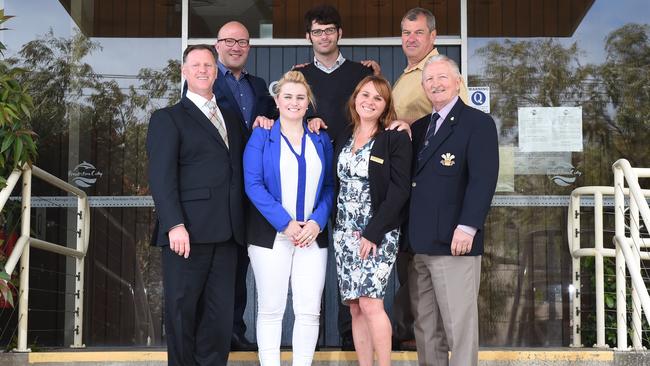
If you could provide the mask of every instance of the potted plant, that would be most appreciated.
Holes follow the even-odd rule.
[[[14,67],[4,59],[5,46],[0,41],[0,93],[0,189],[6,187],[6,179],[14,169],[22,167],[26,164],[31,166],[37,154],[36,147],[35,135],[29,123],[30,111],[33,107],[32,99],[27,92],[25,86],[20,83],[19,78],[26,70]],[[15,208],[8,202],[2,210],[0,217],[2,223],[0,239],[0,299],[13,306],[13,291],[10,284],[11,276],[5,272],[4,267],[7,258],[12,237],[15,237],[16,221],[12,220]],[[4,9],[0,8],[0,31],[7,31],[2,25],[13,16],[5,16]]]

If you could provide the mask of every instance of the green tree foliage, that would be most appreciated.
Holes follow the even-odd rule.
[[[580,65],[579,60],[580,52],[576,43],[566,48],[554,39],[519,41],[506,40],[502,43],[493,41],[475,52],[485,61],[485,69],[481,77],[473,78],[476,85],[489,85],[491,89],[491,114],[500,120],[502,136],[511,135],[517,131],[517,111],[519,107],[536,106],[546,107],[578,104],[583,96],[582,84],[589,75],[589,69]]]
[[[14,67],[3,59],[0,59],[0,189],[6,185],[6,178],[13,169],[21,167],[25,164],[31,164],[37,155],[36,149],[35,136],[29,123],[30,113],[33,108],[32,100],[20,78],[26,73],[25,69]],[[4,14],[4,10],[0,8],[0,26],[12,17]],[[3,52],[5,48],[4,44],[0,43],[0,56],[4,56]],[[7,29],[0,27],[1,32]]]
[[[613,144],[620,156],[630,160],[633,166],[648,166],[650,162],[650,99],[650,25],[628,24],[608,34],[606,39],[605,48],[607,56],[606,62],[600,67],[600,77],[614,110],[611,118],[615,133],[613,137]]]

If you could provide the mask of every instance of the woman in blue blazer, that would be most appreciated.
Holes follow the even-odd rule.
[[[309,103],[313,101],[313,95],[302,73],[290,71],[281,78],[275,89],[275,98],[280,117],[270,130],[258,128],[253,131],[244,153],[244,170],[245,190],[253,205],[247,221],[247,233],[248,251],[255,278],[258,296],[257,339],[261,366],[280,366],[280,346],[282,330],[282,322],[290,280],[295,318],[293,333],[293,365],[311,365],[319,332],[321,299],[324,284],[327,255],[327,234],[324,230],[333,204],[334,190],[333,169],[332,164],[333,148],[327,133],[314,134],[307,129],[304,119]]]

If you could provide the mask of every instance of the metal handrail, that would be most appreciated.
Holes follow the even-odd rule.
[[[2,210],[19,179],[22,175],[21,224],[21,233],[12,253],[7,260],[4,270],[7,274],[11,274],[20,260],[20,275],[18,335],[16,352],[30,352],[27,343],[28,299],[29,291],[29,260],[30,248],[33,247],[74,258],[75,262],[75,273],[74,330],[73,343],[70,347],[77,348],[85,347],[82,342],[83,328],[84,272],[84,262],[88,247],[90,231],[90,212],[87,194],[81,190],[35,166],[25,165],[22,170],[16,169],[12,172],[7,180],[7,186],[0,191],[0,210]],[[57,244],[31,237],[30,223],[31,207],[31,188],[32,175],[62,190],[77,196],[78,200],[76,249],[69,248],[62,244]]]
[[[603,209],[605,196],[614,196],[616,187],[608,186],[587,186],[574,189],[571,194],[568,210],[567,230],[569,251],[572,256],[572,281],[573,287],[571,312],[572,316],[572,347],[582,347],[581,332],[581,319],[580,312],[581,302],[580,291],[581,287],[580,268],[580,259],[584,257],[595,257],[596,331],[596,343],[592,347],[599,348],[608,348],[605,335],[605,310],[604,287],[604,257],[616,258],[616,249],[604,248],[603,229]],[[580,216],[581,196],[594,196],[594,248],[580,248],[580,242],[581,233],[580,226]],[[638,241],[644,246],[650,247],[650,239],[642,238]],[[640,257],[645,260],[650,260],[650,253],[643,252]],[[644,197],[650,197],[650,189],[641,190]],[[629,188],[623,188],[623,194],[629,197]]]
[[[650,208],[643,194],[638,181],[639,177],[650,178],[650,168],[632,168],[628,160],[620,159],[613,164],[615,195],[615,235],[614,242],[616,246],[616,290],[617,318],[617,341],[619,349],[627,349],[626,276],[626,261],[632,275],[634,271],[639,270],[633,276],[640,275],[640,261],[641,243],[638,251],[633,251],[631,244],[640,242],[640,233],[639,226],[631,224],[639,221],[639,214],[646,226],[650,224]],[[650,310],[650,300],[647,295],[648,290],[643,281],[636,281],[632,276],[632,332],[631,336],[634,349],[642,349],[641,334],[641,306],[645,312],[647,317]],[[625,183],[629,186],[630,236],[626,241],[625,230],[625,202],[624,191]]]

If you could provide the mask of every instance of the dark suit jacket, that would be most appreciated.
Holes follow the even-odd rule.
[[[229,143],[228,149],[216,128],[194,103],[184,96],[176,105],[158,110],[151,116],[146,145],[149,162],[149,184],[156,208],[157,222],[152,243],[160,246],[169,245],[168,232],[173,226],[183,223],[188,231],[191,243],[215,243],[233,239],[240,244],[244,244],[244,226],[242,153],[243,147],[242,122],[226,108],[220,108],[225,120]]]
[[[483,227],[496,187],[499,163],[497,130],[493,119],[487,114],[465,105],[459,98],[431,142],[418,164],[417,153],[421,149],[431,115],[427,115],[412,124],[414,160],[408,227],[408,243],[415,254],[451,255],[450,247],[454,229],[460,224],[474,227],[478,229],[473,241],[472,250],[468,255],[481,255],[483,251]]]
[[[382,131],[375,137],[375,141],[371,150],[371,157],[369,163],[369,179],[372,217],[361,235],[377,245],[381,245],[384,235],[388,232],[403,225],[406,214],[405,208],[410,192],[410,186],[412,151],[411,143],[407,132],[389,131]],[[352,135],[353,131],[352,127],[348,125],[344,131],[336,138],[334,171],[336,172],[340,153]],[[338,198],[339,183],[337,179],[336,192]],[[337,212],[336,208],[333,213]]]
[[[254,108],[251,123],[252,124],[255,118],[261,115],[274,120],[278,117],[278,112],[275,106],[275,102],[269,92],[265,81],[261,78],[248,74],[247,77],[251,84],[254,95]],[[217,102],[220,108],[224,108],[229,110],[236,114],[242,122],[246,137],[250,137],[250,129],[245,124],[243,115],[231,90],[228,85],[224,74],[219,69],[217,78],[213,86],[213,91],[216,96]]]
[[[277,108],[275,108],[275,101],[269,92],[265,81],[261,78],[248,74],[247,77],[251,84],[254,95],[254,108],[252,116],[254,122],[254,118],[261,115],[274,120],[278,118],[279,114]],[[215,94],[217,103],[220,108],[228,109],[240,119],[243,133],[246,138],[250,137],[251,130],[245,124],[243,115],[231,90],[228,86],[225,76],[219,69],[217,78],[213,85],[213,93]],[[182,95],[185,96],[187,91],[187,83],[184,82]]]

